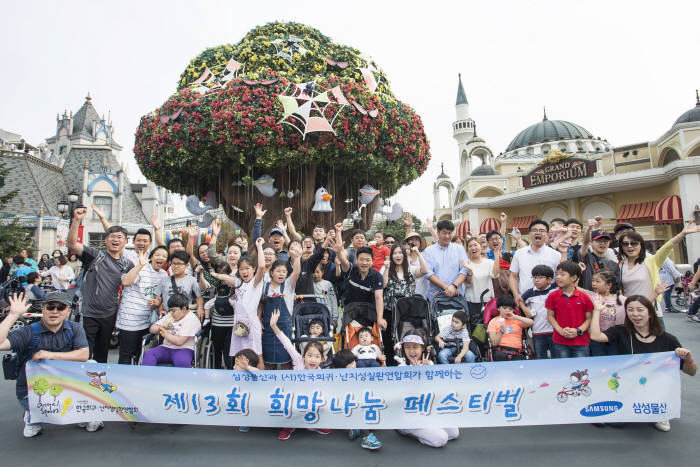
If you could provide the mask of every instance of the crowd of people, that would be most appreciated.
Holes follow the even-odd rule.
[[[185,240],[175,237],[165,244],[158,219],[152,219],[155,235],[144,229],[133,235],[134,250],[125,249],[129,233],[121,226],[110,226],[95,207],[107,234],[103,251],[78,242],[78,228],[88,209],[75,209],[67,238],[69,257],[57,250],[36,263],[26,249],[8,260],[2,270],[3,278],[21,279],[25,294],[10,297],[10,312],[0,325],[0,350],[13,350],[18,356],[17,396],[25,412],[24,436],[39,434],[42,426],[30,422],[24,361],[47,359],[107,362],[113,328],[119,328],[119,364],[191,366],[195,355],[195,338],[205,326],[213,343],[213,367],[231,370],[320,369],[329,366],[341,368],[471,362],[484,355],[472,345],[480,327],[485,339],[480,348],[495,361],[579,357],[672,351],[681,359],[681,370],[692,376],[698,370],[691,353],[664,329],[663,313],[673,311],[670,292],[680,275],[668,255],[686,236],[700,231],[700,227],[690,224],[653,254],[631,224],[617,224],[612,234],[601,229],[601,219],[532,221],[526,241],[517,229],[510,233],[518,247],[512,252],[505,247],[507,216],[501,213],[501,230],[457,237],[452,221],[425,224],[435,242],[428,247],[423,236],[411,230],[412,220],[408,214],[404,238],[377,231],[370,240],[364,230],[343,231],[343,224],[315,226],[309,236],[296,231],[291,207],[284,210],[285,218],[265,227],[265,208],[257,203],[251,239],[239,234],[224,240],[225,251],[216,250],[222,224],[217,219],[211,224],[211,241],[194,246],[199,227],[190,226]],[[417,295],[430,303],[445,299],[458,308],[434,336],[407,327],[399,336],[392,332],[392,311],[398,300]],[[374,326],[360,326],[354,347],[331,352],[334,343],[321,339],[341,330],[342,315],[360,305],[371,307]],[[316,320],[299,332],[310,339],[299,348],[292,344],[292,312],[299,300],[321,301],[328,309],[330,328]],[[457,428],[404,430],[400,432],[435,448],[459,436]],[[34,300],[41,301],[43,318],[37,325],[9,331]],[[376,449],[382,446],[375,433],[351,430],[350,439],[361,438],[363,448]],[[72,299],[66,289],[79,289],[81,324],[68,320]],[[148,333],[159,337],[162,343],[142,353],[142,340]],[[697,301],[689,308],[688,320],[699,322]],[[294,429],[280,428],[278,439],[289,439]],[[666,421],[654,424],[657,429],[668,432],[670,424]],[[88,431],[100,430],[102,422],[85,424]],[[375,331],[381,332],[381,347],[373,339]],[[700,274],[696,271],[690,286],[696,287]],[[39,285],[50,280],[48,295]],[[331,430],[313,429],[321,435]]]

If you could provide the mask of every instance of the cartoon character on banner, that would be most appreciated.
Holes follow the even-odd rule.
[[[584,370],[579,370],[575,371],[570,374],[570,383],[564,386],[561,391],[559,391],[556,397],[558,401],[562,403],[566,402],[569,396],[576,397],[583,396],[587,397],[592,394],[592,390],[589,386],[590,381],[588,373],[588,368]]]
[[[201,221],[197,222],[198,226],[203,227],[209,227],[215,218],[208,212],[215,209],[216,209],[218,205],[216,196],[214,192],[208,191],[203,200],[203,206],[200,205],[200,199],[195,195],[189,195],[186,199],[186,208],[193,216],[203,216]]]
[[[316,190],[315,195],[315,203],[311,211],[320,212],[332,212],[332,208],[330,204],[332,197],[324,187],[321,187]]]

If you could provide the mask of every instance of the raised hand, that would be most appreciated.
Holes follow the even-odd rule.
[[[516,241],[520,239],[522,235],[518,228],[516,228],[512,230],[510,234]]]
[[[21,292],[18,296],[16,293],[8,297],[10,305],[9,313],[18,317],[22,315],[28,311],[31,305],[27,303],[27,299],[25,295]]]
[[[261,250],[264,243],[264,241],[262,237],[258,237],[255,242],[256,248]]]
[[[199,232],[199,229],[197,225],[192,224],[186,227],[188,238],[196,238]]]
[[[432,219],[429,217],[428,217],[425,222],[425,225],[427,229],[433,228],[432,227]]]
[[[73,213],[73,218],[78,221],[82,221],[85,216],[87,213],[87,209],[83,207],[82,207],[75,209]]]
[[[597,294],[593,294],[592,299],[594,305],[594,309],[599,310],[603,309],[603,302],[602,298],[599,294],[595,293]]]
[[[162,225],[158,219],[159,218],[155,215],[152,215],[150,219],[154,229],[156,231],[160,230],[162,227]],[[93,209],[94,211],[94,206]]]
[[[96,215],[101,219],[105,217],[103,212],[94,204],[91,204],[91,208]]]
[[[292,217],[291,216],[293,212],[293,208],[292,207],[288,207],[284,209],[284,212],[285,216],[290,217]]]
[[[285,223],[281,220],[277,220],[276,225],[277,228],[279,228],[285,232],[287,232],[287,224]],[[289,209],[291,209],[290,207]]]
[[[687,225],[685,227],[682,232],[683,235],[686,235],[694,233],[700,232],[700,226],[696,225],[693,221],[688,221]]]
[[[666,292],[670,288],[670,284],[667,283],[663,281],[659,281],[654,288],[654,290],[657,295],[661,295]]]
[[[281,313],[279,309],[275,309],[271,314],[269,323],[271,327],[273,330],[277,327],[277,323]]]
[[[505,212],[501,212],[500,214],[500,218],[501,224],[502,224],[507,221],[507,214]]]
[[[587,220],[587,224],[590,229],[595,229],[598,223],[595,218],[593,219],[589,219]]]
[[[262,219],[265,214],[266,214],[267,210],[263,210],[263,207],[261,203],[256,203],[254,206],[255,213],[256,215],[256,219]]]
[[[140,266],[143,267],[148,264],[149,260],[147,251],[143,251],[138,253],[138,258]]]
[[[302,249],[299,243],[295,242],[290,246],[289,251],[290,256],[294,259],[298,258],[302,256]]]
[[[216,218],[217,219],[214,219],[211,225],[212,233],[212,235],[216,236],[220,236],[219,235],[221,231],[221,223],[220,219]]]
[[[409,212],[406,213],[406,214],[403,222],[406,227],[409,228],[412,226],[413,220],[413,215]]]

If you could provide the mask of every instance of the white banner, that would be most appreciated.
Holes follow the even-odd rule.
[[[303,371],[258,371],[252,372],[154,367],[49,361],[27,363],[31,422],[65,424],[96,420],[186,424],[281,427],[356,428],[390,429],[425,427],[464,427],[609,422],[647,422],[680,417],[680,362],[673,352],[606,357],[449,365]]]

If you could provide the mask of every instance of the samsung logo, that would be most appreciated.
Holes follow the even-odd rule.
[[[614,412],[622,408],[623,403],[618,401],[604,401],[591,404],[581,409],[580,414],[587,417],[594,417],[606,415]]]

